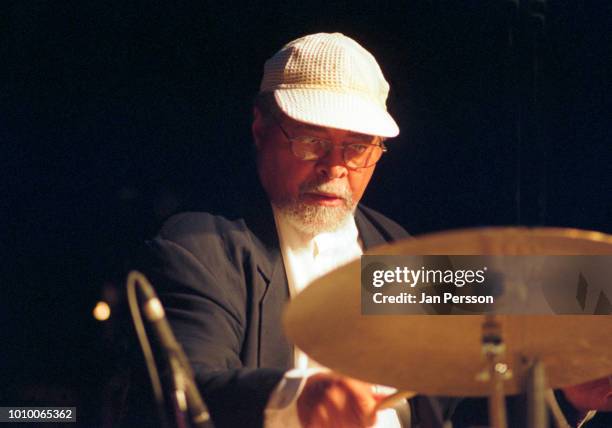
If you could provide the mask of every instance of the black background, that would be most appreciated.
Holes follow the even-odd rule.
[[[254,178],[250,133],[251,103],[258,88],[263,62],[288,41],[311,32],[339,31],[356,39],[376,56],[392,88],[388,106],[402,131],[380,164],[363,201],[397,220],[413,234],[461,227],[491,225],[542,225],[572,227],[612,232],[611,176],[612,146],[611,34],[612,6],[606,2],[541,2],[483,1],[273,2],[41,1],[4,1],[1,6],[0,129],[2,181],[3,266],[0,322],[3,334],[1,357],[4,403],[79,404],[81,421],[100,422],[117,379],[117,357],[122,341],[112,322],[97,323],[90,314],[97,300],[121,301],[124,268],[135,247],[158,228],[160,221],[175,211],[199,209],[230,214],[248,207],[249,186]]]

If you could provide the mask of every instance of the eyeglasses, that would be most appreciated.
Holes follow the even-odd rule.
[[[373,137],[373,143],[357,142],[359,143],[345,143],[342,147],[343,159],[346,166],[350,169],[358,169],[370,167],[376,164],[381,158],[383,153],[387,152],[387,148],[380,137]],[[328,155],[333,148],[334,144],[330,141],[319,137],[304,135],[294,137],[290,137],[277,118],[276,123],[288,141],[290,142],[293,155],[302,160],[309,161],[313,161],[321,159]]]

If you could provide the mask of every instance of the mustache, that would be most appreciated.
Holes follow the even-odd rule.
[[[318,193],[316,192],[332,194],[348,202],[352,202],[352,192],[347,182],[345,181],[333,182],[322,180],[315,180],[317,181],[306,182],[299,187],[299,194],[302,196],[307,193]]]

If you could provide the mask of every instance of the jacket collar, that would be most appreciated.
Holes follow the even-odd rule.
[[[359,204],[355,212],[355,220],[358,231],[364,247],[364,251],[383,244],[387,242],[379,231],[369,220],[361,208]]]

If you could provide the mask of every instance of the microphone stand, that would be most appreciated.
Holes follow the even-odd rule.
[[[187,421],[186,423],[188,408],[186,392],[186,380],[180,364],[178,360],[174,355],[169,355],[169,363],[173,387],[172,402],[175,418],[175,424],[177,428],[188,428]]]
[[[181,346],[177,341],[166,318],[164,309],[152,286],[143,274],[133,270],[128,276],[127,282],[128,288],[128,298],[142,348],[146,359],[151,353],[146,334],[140,334],[145,330],[142,326],[142,319],[137,309],[138,305],[133,303],[136,298],[135,287],[139,286],[145,301],[142,307],[145,317],[149,322],[159,341],[161,346],[167,353],[173,387],[173,396],[171,400],[175,411],[177,427],[181,428],[186,427],[185,423],[187,411],[191,417],[191,425],[196,428],[214,428],[210,415],[197,387],[191,366]],[[156,369],[152,371],[147,362],[154,389],[160,389],[155,385],[160,381],[152,378],[158,376]],[[155,395],[161,395],[160,391]]]

